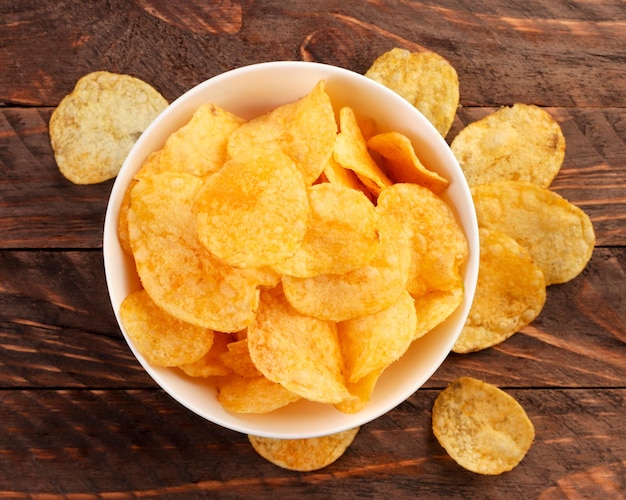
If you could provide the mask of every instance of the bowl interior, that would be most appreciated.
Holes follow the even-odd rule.
[[[469,189],[459,166],[443,138],[415,108],[390,90],[363,76],[338,67],[306,62],[273,62],[244,67],[215,77],[193,88],[170,105],[144,132],[129,154],[113,186],[105,219],[103,248],[106,278],[111,301],[118,323],[133,353],[152,378],[169,394],[188,409],[217,424],[236,431],[267,437],[302,438],[330,434],[367,423],[395,407],[415,392],[435,371],[448,355],[463,325],[474,295],[478,271],[478,242],[476,218]],[[336,110],[346,105],[374,119],[382,131],[398,130],[410,137],[423,164],[452,181],[443,197],[453,209],[468,239],[470,252],[462,271],[466,296],[460,307],[441,325],[414,343],[403,357],[387,369],[379,380],[371,400],[363,410],[355,414],[343,414],[330,405],[302,401],[265,415],[236,415],[225,411],[217,400],[215,387],[209,382],[185,376],[181,371],[151,366],[135,348],[122,327],[119,316],[119,306],[128,293],[140,286],[133,264],[121,248],[117,234],[117,222],[123,195],[134,174],[151,152],[161,148],[168,136],[187,122],[201,103],[212,102],[237,115],[249,119],[306,95],[322,78]]]

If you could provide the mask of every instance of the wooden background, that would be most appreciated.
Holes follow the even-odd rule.
[[[626,316],[624,276],[626,267],[626,2],[618,0],[431,1],[207,1],[169,2],[165,0],[1,0],[0,5],[0,498],[119,498],[127,496],[294,497],[302,493],[311,497],[580,498],[624,498],[626,494]],[[469,355],[451,355],[424,388],[391,412],[364,427],[344,456],[325,470],[304,474],[281,470],[254,454],[244,435],[219,428],[188,412],[155,386],[133,358],[118,329],[106,295],[101,248],[104,213],[112,182],[89,186],[73,186],[57,172],[46,127],[52,110],[81,76],[96,69],[127,73],[149,82],[171,100],[206,78],[243,65],[278,59],[319,61],[364,72],[378,55],[395,46],[412,50],[431,49],[448,58],[460,74],[461,106],[448,140],[467,124],[504,105],[520,102],[542,105],[559,121],[566,137],[568,154],[552,188],[590,214],[597,234],[597,247],[586,270],[569,284],[550,286],[546,306],[536,322],[496,348]],[[458,467],[438,444],[430,432],[430,409],[438,392],[460,374],[474,376],[503,387],[523,404],[536,427],[537,440],[520,467],[500,477],[477,476]]]

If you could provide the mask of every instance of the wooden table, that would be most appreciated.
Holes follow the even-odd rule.
[[[494,498],[625,498],[626,492],[626,314],[624,277],[626,269],[626,3],[622,0],[441,1],[201,1],[140,0],[83,1],[2,0],[0,12],[0,498],[91,498],[216,496],[351,498],[355,497]],[[328,468],[312,473],[288,472],[265,461],[252,450],[245,435],[221,428],[187,411],[156,387],[132,356],[114,320],[104,281],[101,241],[105,209],[112,182],[87,186],[72,185],[58,173],[49,141],[48,122],[53,109],[84,73],[100,69],[131,74],[149,82],[171,100],[198,83],[221,72],[247,64],[277,59],[318,61],[364,72],[378,55],[397,45],[414,51],[425,47],[446,56],[459,72],[462,102],[448,140],[467,124],[502,106],[520,102],[542,105],[559,121],[566,137],[568,154],[552,188],[590,214],[597,234],[597,247],[585,271],[568,284],[549,287],[546,306],[536,322],[497,347],[470,355],[450,355],[426,386],[392,411],[365,426],[343,457]],[[451,381],[461,375],[473,376],[501,386],[521,402],[535,425],[537,441],[517,469],[496,478],[466,472],[450,459],[431,434],[430,410],[436,395]]]

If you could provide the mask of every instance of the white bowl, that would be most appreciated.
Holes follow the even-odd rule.
[[[476,217],[469,189],[459,166],[445,141],[430,123],[411,105],[392,91],[364,76],[339,67],[307,62],[269,62],[236,69],[207,80],[185,93],[160,114],[141,136],[127,157],[112,189],[105,219],[103,247],[106,278],[112,306],[121,329],[134,355],[149,374],[167,393],[190,410],[214,423],[239,432],[267,437],[302,438],[326,435],[364,424],[384,414],[404,401],[426,382],[446,358],[459,334],[468,313],[474,294],[478,271],[479,245]],[[184,376],[179,370],[151,366],[136,349],[121,325],[119,314],[120,304],[129,292],[139,287],[139,280],[133,265],[121,248],[117,233],[118,214],[124,193],[133,176],[149,153],[161,148],[168,136],[186,123],[201,103],[212,102],[237,115],[249,119],[305,95],[322,79],[336,109],[347,105],[376,120],[381,131],[399,131],[410,137],[421,160],[429,168],[452,181],[443,197],[453,209],[468,239],[469,257],[462,270],[465,292],[463,303],[444,323],[414,343],[403,357],[387,369],[381,377],[367,406],[356,414],[343,414],[330,405],[301,401],[271,413],[262,415],[232,414],[224,410],[217,400],[215,386],[205,381]]]

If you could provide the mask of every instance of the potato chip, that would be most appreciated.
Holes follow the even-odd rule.
[[[170,315],[157,306],[143,289],[127,296],[120,306],[120,317],[124,329],[139,352],[152,364],[165,367],[195,362],[207,353],[213,344],[213,334],[211,330],[186,323]]]
[[[432,291],[446,291],[458,286],[460,275],[460,266],[468,256],[468,245],[465,236],[450,207],[428,189],[417,185],[404,183],[395,185],[384,190],[379,197],[377,206],[380,212],[386,213],[400,221],[410,236],[411,242],[411,261],[407,289],[414,298]]]
[[[299,400],[300,396],[290,392],[278,383],[272,382],[263,376],[249,377],[235,376],[226,377],[218,381],[218,400],[227,411],[235,413],[246,413],[257,414],[268,413]]]
[[[401,357],[406,351],[413,340],[417,324],[416,313],[413,299],[407,291],[403,291],[396,301],[385,309],[376,313],[341,322],[337,325],[342,352],[344,357],[347,383],[355,383],[370,373],[382,370]]]
[[[359,427],[329,435],[314,438],[300,439],[284,439],[260,437],[249,434],[248,438],[254,449],[259,455],[275,465],[285,469],[303,472],[307,472],[321,469],[331,464],[341,457],[346,450],[352,443],[359,430]]]
[[[411,103],[432,123],[442,136],[446,136],[454,120],[460,97],[458,76],[453,66],[444,58],[438,54],[429,51],[412,53],[405,49],[395,48],[378,57],[367,71],[366,76],[386,86],[397,93]]]
[[[160,153],[158,161],[150,164],[153,168],[152,173],[167,171],[183,172],[201,176],[218,171],[228,158],[227,145],[230,134],[245,122],[244,120],[226,111],[213,103],[204,103],[194,113],[189,122],[168,137]]]
[[[354,383],[348,383],[347,386],[350,393],[350,397],[343,401],[334,405],[336,409],[344,413],[351,414],[362,410],[368,403],[372,395],[378,380],[384,369],[380,369],[369,373]]]
[[[427,188],[439,195],[448,187],[449,181],[435,172],[428,169],[423,165],[417,156],[409,138],[398,132],[393,131],[375,135],[367,141],[367,146],[383,158],[383,169],[389,178],[395,183],[413,183]]]
[[[451,143],[451,148],[461,167],[470,186],[505,180],[515,180],[531,182],[543,187],[549,186],[561,167],[565,154],[565,141],[561,128],[548,112],[534,105],[516,104],[510,107],[505,107],[467,126],[461,130]]]
[[[279,289],[262,292],[257,316],[248,329],[248,345],[252,361],[259,371],[270,380],[280,384],[290,391],[312,401],[327,403],[337,403],[347,398],[350,394],[344,384],[343,372],[343,362],[335,323],[303,315],[291,307]]]
[[[375,199],[375,198],[370,191],[357,176],[354,171],[345,168],[340,165],[331,157],[327,165],[324,169],[323,174],[328,182],[335,184],[339,184],[364,193],[372,203]]]
[[[459,278],[457,285],[446,291],[435,291],[426,293],[415,298],[415,304],[417,323],[413,341],[429,332],[448,318],[458,307],[461,303],[464,295],[462,278]]]
[[[294,255],[272,266],[280,273],[303,278],[311,277],[323,274],[342,274],[363,266],[369,261],[380,244],[377,229],[377,214],[374,206],[363,193],[338,184],[322,183],[310,187],[308,191],[311,216],[308,230],[300,246]]]
[[[120,207],[118,222],[118,238],[122,249],[128,254],[132,254],[132,250],[130,243],[128,228],[128,222],[127,217],[131,199],[131,192],[137,182],[133,179],[129,184],[124,194]]]
[[[197,197],[195,206],[198,237],[204,246],[214,255],[227,264],[244,268],[271,265],[293,255],[301,244],[307,231],[310,212],[306,186],[302,174],[293,161],[278,149],[265,148],[241,154],[230,160],[216,173],[206,178],[204,185]]]
[[[383,188],[392,185],[391,181],[380,168],[378,164],[374,161],[368,151],[366,142],[361,131],[355,114],[352,108],[345,107],[340,110],[340,131],[336,139],[333,152],[333,157],[336,162],[343,167],[354,172],[370,191],[377,196]]]
[[[331,274],[316,276],[311,278],[281,277],[286,298],[294,308],[304,314],[325,320],[342,321],[377,312],[390,306],[399,296],[406,287],[408,273],[411,257],[411,250],[409,240],[400,223],[394,218],[385,214],[378,215],[378,229],[380,237],[380,244],[371,259],[365,266],[343,274]]]
[[[202,185],[202,180],[190,174],[167,172],[139,180],[132,192],[128,219],[129,235],[138,273],[144,287],[155,302],[172,315],[190,323],[222,332],[234,332],[246,328],[254,317],[258,303],[258,277],[252,273],[235,269],[219,261],[205,250],[198,238],[195,228],[194,200]]]
[[[525,457],[535,437],[534,427],[524,410],[514,398],[495,386],[470,377],[461,377],[452,383],[437,396],[432,411],[432,423],[433,431],[440,444],[457,463],[466,469],[480,474],[497,475],[512,470]]]
[[[240,340],[234,341],[229,343],[226,350],[219,356],[222,363],[239,376],[246,377],[259,377],[261,374],[252,361],[250,356],[247,337]]]
[[[52,114],[49,125],[50,139],[57,165],[61,173],[70,181],[77,184],[90,184],[103,182],[116,176],[131,148],[142,133],[158,114],[168,106],[166,99],[148,84],[134,77],[102,71],[86,74],[79,80],[71,93],[64,97]]]
[[[510,237],[498,231],[480,229],[480,260],[477,286],[470,312],[463,329],[453,348],[453,352],[466,353],[487,348],[502,342],[531,322],[540,314],[546,299],[546,287],[543,273],[530,256],[527,250]]]
[[[248,122],[236,130],[230,137],[228,143],[228,151],[231,157],[262,148],[269,143],[277,146],[296,163],[303,173],[307,185],[311,184],[319,177],[332,153],[337,131],[337,125],[333,108],[329,97],[325,90],[324,82],[320,81],[311,92],[298,101],[281,106],[270,112]]]
[[[177,366],[187,375],[193,377],[199,377],[206,378],[216,376],[222,376],[227,375],[233,371],[220,360],[220,355],[227,350],[227,346],[232,340],[231,334],[220,332],[213,332],[213,343],[209,351],[201,358],[194,362],[181,364]]]
[[[547,285],[566,282],[578,275],[584,268],[591,257],[595,243],[595,236],[592,224],[589,218],[582,210],[555,193],[532,183],[520,181],[502,181],[471,187],[472,193],[480,227],[497,230],[510,236],[529,251],[531,257],[543,271]]]

